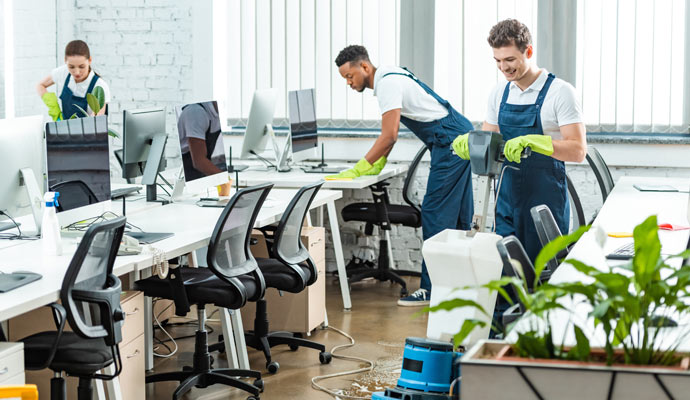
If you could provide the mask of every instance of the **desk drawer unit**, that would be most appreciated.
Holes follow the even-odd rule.
[[[23,343],[0,342],[0,385],[5,385],[24,384],[24,366]]]

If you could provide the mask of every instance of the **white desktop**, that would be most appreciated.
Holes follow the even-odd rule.
[[[39,233],[42,213],[43,194],[45,190],[44,173],[43,116],[37,115],[18,118],[0,120],[0,160],[2,160],[2,167],[0,171],[0,209],[14,219],[27,215],[33,214],[36,229],[32,233]],[[0,231],[15,225],[0,216]],[[21,232],[25,234],[29,232],[25,229]]]

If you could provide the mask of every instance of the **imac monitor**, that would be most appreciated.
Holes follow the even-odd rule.
[[[14,219],[34,213],[37,227],[40,223],[44,188],[43,133],[43,116],[37,115],[26,117],[0,120],[0,159],[2,163],[0,170],[0,209]],[[0,231],[14,227],[13,223],[5,216],[0,216]],[[27,173],[33,176],[33,180],[29,181],[31,177],[24,178]]]
[[[317,157],[317,128],[314,89],[306,89],[304,90],[290,91],[288,94],[288,104],[290,120],[290,137],[292,152],[292,159],[294,162]]]
[[[217,101],[204,102],[185,105],[181,110],[178,116],[177,125],[185,179],[185,185],[191,193],[201,193],[210,187],[220,185],[228,182],[227,164],[218,111]]]
[[[59,211],[66,211],[79,208],[85,208],[78,213],[71,213],[77,221],[82,216],[91,217],[102,214],[105,210],[102,206],[109,206],[111,195],[107,115],[79,118],[46,123],[46,149],[48,190],[61,192],[58,200],[61,204]],[[63,216],[60,223],[69,222],[70,218]]]
[[[276,89],[264,89],[255,91],[253,98],[243,141],[240,158],[247,159],[251,155],[257,155],[261,153],[265,150],[269,136],[273,134],[272,124],[275,111],[276,93]]]
[[[166,108],[149,108],[136,110],[124,110],[123,115],[123,178],[130,179],[142,175],[142,184],[147,186],[147,201],[156,201],[156,181],[158,173],[165,169],[164,149],[167,140],[166,123]]]

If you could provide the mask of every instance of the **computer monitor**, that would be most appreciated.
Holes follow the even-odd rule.
[[[228,183],[227,165],[218,109],[217,101],[210,101],[185,105],[180,111],[177,122],[180,147],[185,178],[185,186],[190,193],[202,193],[210,187]]]
[[[167,140],[166,123],[166,109],[162,108],[152,108],[133,110],[124,110],[123,115],[123,178],[130,179],[142,175],[142,184],[147,186],[147,201],[157,201],[157,190],[156,183],[158,172],[165,169],[164,156],[165,145]]]
[[[0,209],[14,219],[33,213],[37,228],[40,224],[42,199],[44,191],[44,183],[43,116],[38,115],[26,117],[0,120],[0,189]],[[7,217],[0,215],[0,231],[14,227]],[[33,177],[33,181],[29,181],[31,177],[24,178],[27,172]]]
[[[315,102],[315,93],[314,89],[303,89],[305,90],[288,91],[288,103],[290,122],[290,138],[292,153],[292,160],[296,162],[311,158],[317,157],[317,128]]]
[[[248,120],[243,141],[240,158],[246,159],[253,155],[258,156],[265,150],[269,136],[273,136],[273,131],[272,124],[275,111],[276,93],[276,89],[268,89],[256,90],[253,97]]]
[[[100,215],[110,209],[111,190],[107,115],[93,117],[79,118],[46,123],[46,158],[48,190],[61,192],[58,200],[60,204],[58,219],[63,226],[76,221]]]

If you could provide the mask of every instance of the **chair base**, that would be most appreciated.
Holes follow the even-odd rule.
[[[332,359],[331,354],[326,351],[326,347],[322,344],[295,336],[293,333],[281,331],[271,332],[265,335],[256,336],[252,330],[244,334],[247,346],[263,352],[266,359],[266,367],[269,373],[276,373],[279,369],[279,363],[272,361],[271,348],[280,345],[288,345],[292,351],[297,351],[300,347],[304,347],[319,350],[319,360],[321,364],[328,364]]]
[[[348,279],[350,284],[369,278],[374,278],[382,282],[389,281],[401,285],[400,296],[403,297],[408,295],[406,283],[400,276],[413,276],[420,277],[422,273],[414,271],[392,270],[390,268],[388,253],[385,249],[388,249],[388,240],[382,239],[379,244],[379,251],[378,268],[372,268],[367,267],[357,268],[348,271]]]
[[[220,384],[237,388],[245,391],[251,394],[250,399],[259,399],[260,392],[263,391],[263,382],[259,371],[249,370],[224,368],[214,369],[211,368],[211,357],[208,351],[208,336],[206,331],[197,331],[195,341],[195,351],[193,359],[193,367],[183,367],[183,371],[166,372],[150,375],[146,377],[146,383],[160,382],[165,381],[180,381],[179,385],[173,393],[172,399],[176,400],[180,398],[194,387],[203,388],[216,384]],[[253,384],[242,381],[237,377],[246,378],[254,378],[255,380]]]

